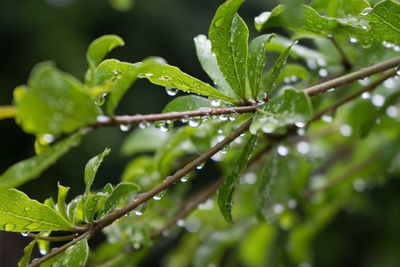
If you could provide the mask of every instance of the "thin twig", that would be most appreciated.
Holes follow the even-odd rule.
[[[335,36],[330,36],[329,38],[332,42],[336,49],[339,53],[341,57],[342,64],[346,72],[350,71],[352,69],[352,65],[350,61],[347,56],[343,50],[339,45],[334,37]]]
[[[311,189],[305,192],[304,197],[304,198],[308,199],[318,193],[323,192],[333,187],[346,180],[359,171],[367,167],[376,162],[376,161],[379,157],[380,153],[376,152],[378,153],[375,153],[371,156],[359,163],[353,166],[352,166],[340,175],[330,180],[324,185],[315,189]]]
[[[304,92],[311,96],[323,93],[327,91],[332,88],[336,88],[343,85],[348,84],[360,79],[370,76],[374,74],[383,72],[389,69],[394,68],[400,66],[400,56],[392,59],[367,67],[346,75],[331,80],[326,82],[303,89]]]
[[[214,182],[210,185],[205,188],[205,190],[199,192],[199,193],[192,197],[184,201],[184,203],[177,214],[163,227],[160,229],[152,233],[149,237],[153,239],[159,237],[163,232],[167,230],[174,225],[179,220],[186,217],[189,213],[190,213],[201,203],[202,203],[213,195],[215,194],[218,189],[222,184],[224,179],[222,178],[221,178]]]
[[[340,100],[334,104],[322,110],[315,114],[313,118],[309,123],[310,123],[319,119],[325,114],[328,113],[333,112],[339,107],[346,103],[351,101],[359,97],[362,93],[374,90],[375,89],[386,80],[391,77],[395,75],[396,75],[396,70],[392,69],[374,81],[370,84],[360,89]]]
[[[49,259],[56,256],[64,251],[68,248],[74,245],[88,236],[92,233],[89,229],[88,231],[60,247],[54,250],[42,257],[34,261],[30,264],[29,263],[28,267],[37,267]]]
[[[60,236],[56,237],[50,236],[46,236],[30,233],[29,232],[28,237],[29,237],[33,239],[37,238],[43,240],[54,242],[61,242],[70,240],[76,237],[78,236],[75,234],[73,234],[65,236]]]

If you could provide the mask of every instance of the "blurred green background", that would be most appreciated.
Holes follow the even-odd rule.
[[[128,62],[137,62],[149,56],[159,56],[165,58],[169,64],[180,67],[183,71],[201,79],[210,82],[198,63],[192,38],[199,34],[206,34],[216,8],[225,1],[207,0],[196,1],[184,0],[137,0],[130,10],[122,12],[117,10],[106,0],[48,0],[22,1],[2,0],[0,4],[0,51],[2,61],[0,65],[0,105],[12,104],[12,92],[15,87],[25,83],[33,66],[37,63],[46,60],[53,60],[61,70],[72,74],[82,80],[87,66],[85,58],[86,48],[93,39],[105,34],[117,34],[123,38],[126,45],[111,52],[109,56]],[[316,266],[388,266],[385,261],[390,264],[398,260],[400,237],[399,181],[393,178],[388,185],[365,193],[370,195],[370,210],[364,214],[353,214],[351,210],[341,212],[316,239],[314,246],[315,250]],[[41,201],[50,196],[56,197],[57,182],[70,187],[69,197],[82,193],[84,187],[83,172],[87,160],[107,147],[112,148],[112,154],[106,159],[97,176],[93,188],[99,188],[107,182],[117,183],[124,166],[128,160],[119,155],[119,146],[127,134],[116,128],[105,128],[92,133],[85,138],[81,146],[75,148],[37,179],[26,184],[20,189],[33,198]],[[0,120],[1,146],[0,173],[14,163],[34,155],[34,137],[23,133],[13,120]],[[160,112],[164,106],[170,99],[162,88],[142,80],[135,83],[117,109],[117,114],[128,114]],[[0,232],[0,266],[15,266],[23,252],[23,248],[29,241],[17,234]],[[240,14],[248,25],[252,25],[253,19],[256,15],[277,5],[277,1],[248,0],[240,10]],[[250,36],[256,36],[255,29],[250,26]]]

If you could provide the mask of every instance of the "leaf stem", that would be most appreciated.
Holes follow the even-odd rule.
[[[30,233],[29,232],[28,237],[29,237],[33,239],[37,238],[43,240],[45,240],[53,242],[61,242],[70,240],[78,236],[75,234],[73,234],[65,236],[59,236],[55,237],[51,236],[46,236]]]
[[[350,61],[347,56],[343,50],[339,45],[337,42],[337,41],[334,36],[330,36],[327,38],[329,38],[335,47],[337,51],[338,51],[340,55],[342,60],[341,61],[345,71],[349,71],[352,69],[352,65]]]

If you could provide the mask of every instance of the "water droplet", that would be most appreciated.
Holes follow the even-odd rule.
[[[243,179],[246,184],[254,184],[256,182],[257,178],[256,174],[253,172],[248,172],[244,175]]]
[[[375,96],[374,94],[371,100],[372,104],[377,107],[382,107],[384,105],[385,101],[385,97],[383,95],[379,94],[375,94]]]
[[[134,213],[138,216],[144,215],[142,214],[145,212],[146,208],[146,203],[142,203],[140,204],[134,209]]]
[[[324,115],[320,118],[322,118],[322,120],[328,123],[331,123],[333,119],[333,117],[329,115]]]
[[[126,125],[122,124],[120,126],[120,130],[124,132],[129,131],[130,127],[130,125]]]
[[[400,46],[397,45],[393,47],[393,50],[396,52],[400,52]]]
[[[15,229],[15,224],[13,223],[6,223],[4,226],[4,230],[7,231],[11,231]]]
[[[358,178],[353,181],[353,188],[356,192],[360,192],[364,191],[366,187],[366,183],[364,179],[360,178]]]
[[[396,72],[396,75],[399,76],[400,76],[400,66],[399,66],[395,68]]]
[[[280,144],[277,148],[277,152],[280,156],[284,157],[288,155],[289,151],[288,147],[281,145]]]
[[[317,64],[315,60],[309,59],[306,61],[306,63],[309,69],[313,70],[317,68]]]
[[[217,27],[221,27],[225,19],[223,18],[225,17],[222,17],[218,18],[215,22],[215,26]]]
[[[217,132],[218,134],[222,134],[223,132],[223,130],[222,129],[218,129]]]
[[[296,199],[292,199],[294,198],[288,200],[288,207],[291,209],[295,209],[297,207],[297,203]]]
[[[230,121],[234,121],[237,117],[238,115],[239,114],[235,112],[228,115]]]
[[[111,121],[109,117],[101,115],[98,115],[96,119],[98,123],[107,123]]]
[[[318,65],[322,67],[326,66],[327,64],[326,60],[323,58],[317,58],[316,62],[317,64]]]
[[[27,237],[29,233],[27,232],[21,232],[21,234],[23,237]]]
[[[350,42],[353,43],[357,43],[358,42],[357,38],[353,37],[350,37]]]
[[[392,89],[396,87],[396,83],[394,79],[392,78],[385,80],[383,83],[384,86],[389,89]]]
[[[295,122],[295,126],[299,128],[304,128],[306,125],[306,123],[302,122],[298,121],[300,122]]]
[[[31,209],[31,207],[27,206],[25,208],[24,206],[24,211],[29,212]]]
[[[328,72],[327,69],[323,68],[321,68],[318,72],[319,76],[322,77],[327,77],[328,76]]]
[[[267,21],[270,16],[271,12],[264,12],[262,13],[258,16],[255,17],[254,20],[256,24],[262,24]]]
[[[151,73],[145,73],[146,78],[147,77],[150,77],[154,75]]]
[[[133,248],[136,250],[140,249],[140,243],[135,242],[133,245]]]
[[[226,114],[222,114],[219,116],[219,120],[223,122],[223,121],[227,121],[229,118]]]
[[[342,124],[340,127],[340,132],[342,136],[348,137],[352,135],[352,127],[350,125],[346,124]]]
[[[211,105],[214,107],[220,107],[221,103],[221,100],[217,99],[212,99],[211,101]]]
[[[47,144],[45,145],[52,143],[55,139],[55,137],[53,135],[49,134],[44,134],[40,136],[40,140],[44,141]]]
[[[185,226],[185,221],[183,219],[178,219],[180,220],[177,220],[176,224],[178,225],[176,226],[183,227]]]
[[[360,16],[365,16],[369,15],[372,10],[373,9],[368,7],[364,9],[360,14]]]
[[[45,255],[49,252],[45,249],[41,248],[42,249],[39,249],[40,254],[43,255]]]
[[[297,146],[296,146],[299,153],[303,154],[307,154],[309,152],[310,148],[309,143],[305,141],[301,141],[299,142],[298,142]]]
[[[100,95],[96,98],[95,103],[96,105],[100,106],[104,104],[105,102],[105,98],[106,94],[105,93]]]
[[[146,121],[143,121],[139,123],[139,127],[140,129],[144,129],[150,127],[151,125],[151,123]]]
[[[327,90],[328,93],[332,92],[336,89],[335,88],[331,88]]]
[[[183,176],[180,180],[181,182],[186,183],[189,179],[190,176],[188,175]]]
[[[160,130],[160,131],[164,133],[169,131],[173,126],[172,122],[168,121],[158,121],[154,123],[154,126]]]
[[[371,96],[369,92],[364,92],[361,94],[361,98],[365,99],[369,99]]]
[[[203,168],[205,164],[205,162],[202,163],[195,168],[198,170],[204,169]]]
[[[277,214],[281,214],[284,210],[285,209],[284,205],[281,204],[281,203],[278,203],[274,204],[272,208],[273,208],[273,211]]]
[[[305,129],[301,128],[300,128],[298,129],[297,129],[296,133],[298,134],[296,135],[303,136],[305,135]]]
[[[396,118],[398,114],[398,110],[396,106],[392,105],[391,105],[386,109],[386,113],[389,117],[394,118]]]
[[[145,77],[142,73],[138,73],[137,76],[139,78],[144,78]]]
[[[382,44],[387,48],[393,48],[395,45],[386,41],[383,41]]]
[[[225,154],[229,151],[230,147],[231,146],[227,145],[221,149],[220,152],[223,154]]]
[[[202,121],[202,119],[200,118],[193,117],[189,119],[188,124],[190,127],[195,128],[199,127],[201,125]]]
[[[164,196],[166,191],[164,190],[162,191],[157,194],[153,196],[153,199],[159,201],[157,200],[161,200],[163,196]]]
[[[166,93],[170,96],[174,96],[178,93],[178,89],[169,87],[165,87]]]

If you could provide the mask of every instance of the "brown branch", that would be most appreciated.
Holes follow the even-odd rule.
[[[70,240],[78,236],[75,234],[73,234],[65,236],[60,236],[56,237],[50,236],[46,236],[30,233],[29,232],[28,237],[29,237],[33,239],[38,238],[38,239],[45,240],[53,242],[61,242]]]
[[[248,113],[254,113],[257,109],[258,105],[245,106],[231,107],[207,109],[202,109],[189,111],[164,113],[154,114],[141,115],[141,114],[129,116],[129,115],[109,117],[105,116],[99,116],[97,124],[94,124],[93,127],[103,126],[126,125],[133,124],[137,124],[143,122],[150,122],[171,120],[186,119],[192,117],[200,117],[218,115],[237,113],[239,114]]]
[[[201,203],[202,203],[215,194],[218,189],[222,184],[224,179],[220,178],[202,191],[201,191],[194,196],[184,201],[184,203],[177,214],[164,226],[160,229],[152,233],[149,237],[153,239],[158,237],[166,230],[167,230],[174,225],[179,220],[186,217],[189,213],[190,213]]]
[[[346,75],[340,76],[342,77],[336,78],[304,89],[302,90],[310,96],[313,96],[319,94],[324,93],[330,89],[338,87],[347,84],[349,84],[355,81],[372,75],[378,73],[386,71],[386,70],[400,66],[400,56],[392,59],[367,67]]]
[[[386,80],[391,77],[395,75],[396,75],[396,71],[393,69],[386,73],[381,77],[377,79],[370,84],[364,87],[338,101],[334,104],[326,108],[315,114],[313,118],[309,123],[310,123],[319,119],[325,114],[327,113],[334,112],[338,107],[359,97],[362,93],[370,91],[372,91],[375,89]]]
[[[380,153],[374,153],[374,154],[366,159],[359,163],[354,166],[352,166],[340,175],[330,180],[324,185],[315,189],[311,189],[305,192],[304,197],[304,198],[308,199],[318,193],[323,192],[337,185],[346,180],[359,171],[367,167],[376,162],[379,157]]]
[[[30,267],[37,267],[49,259],[56,256],[64,251],[68,248],[74,245],[85,238],[91,234],[93,233],[91,232],[93,231],[89,230],[88,231],[60,247],[54,250],[42,257],[32,262],[27,266]]]

